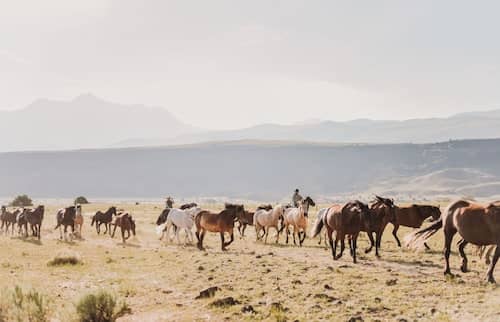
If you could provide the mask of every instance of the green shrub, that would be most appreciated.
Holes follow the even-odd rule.
[[[78,320],[82,322],[112,322],[125,315],[131,313],[130,307],[124,302],[118,305],[115,297],[105,291],[102,290],[95,294],[89,294],[85,296],[78,302],[77,307]]]
[[[81,196],[80,196],[76,198],[74,202],[75,206],[77,204],[87,204],[90,202],[85,198],[87,197]]]
[[[10,206],[17,207],[24,207],[33,206],[33,203],[31,198],[24,194],[25,195],[18,195],[10,204]]]
[[[25,292],[18,286],[16,286],[13,291],[3,291],[0,297],[1,300],[0,305],[0,321],[18,321],[41,322],[49,321],[49,311],[47,303],[44,296],[34,290],[30,290],[29,292]]]

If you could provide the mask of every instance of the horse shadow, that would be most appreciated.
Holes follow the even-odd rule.
[[[390,263],[393,263],[405,266],[415,267],[419,267],[438,268],[442,268],[442,265],[429,261],[414,260],[396,259],[387,258],[383,258],[383,261]]]
[[[77,245],[77,241],[76,243],[75,240],[67,240],[58,238],[58,239],[55,240],[59,243],[61,243],[72,246]]]
[[[143,247],[139,244],[131,243],[124,242],[126,243],[120,242],[122,243],[117,243],[118,246],[133,248],[141,248]]]
[[[27,237],[23,237],[20,236],[16,237],[11,237],[11,239],[21,240],[22,241],[26,243],[28,243],[39,246],[42,246],[43,244],[41,240],[31,238]]]

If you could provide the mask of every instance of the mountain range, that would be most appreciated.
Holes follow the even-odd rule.
[[[21,110],[7,111],[0,112],[2,123],[0,127],[0,151],[47,150],[60,150],[90,148],[161,146],[209,142],[243,140],[276,140],[281,141],[351,143],[424,143],[441,142],[449,140],[500,138],[500,110],[457,114],[447,118],[414,119],[398,121],[360,119],[344,122],[313,120],[290,125],[263,124],[236,130],[210,131],[196,128],[179,120],[164,108],[139,105],[127,105],[108,102],[90,94],[84,94],[70,101],[38,100]]]

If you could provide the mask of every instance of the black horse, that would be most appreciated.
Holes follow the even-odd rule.
[[[113,219],[113,215],[117,214],[116,206],[115,208],[114,206],[109,208],[106,212],[97,211],[95,215],[92,218],[91,227],[95,222],[96,226],[96,230],[99,235],[100,233],[100,227],[103,223],[105,225],[105,229],[104,234],[109,233],[111,236],[111,227]]]
[[[59,228],[60,232],[60,238],[62,241],[63,237],[62,226],[64,226],[64,238],[66,241],[67,233],[67,229],[69,225],[71,228],[71,233],[73,236],[75,229],[76,207],[74,206],[70,206],[70,207],[59,209],[56,215],[57,224],[55,228],[53,229],[55,229]]]
[[[41,205],[36,208],[32,210],[31,209],[26,211],[25,216],[26,221],[30,226],[32,233],[34,237],[38,237],[38,240],[42,239],[41,238],[41,226],[44,216],[44,211],[45,209],[43,205]]]

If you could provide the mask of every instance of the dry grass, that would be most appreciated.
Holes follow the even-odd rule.
[[[443,275],[442,234],[437,234],[430,243],[433,252],[414,252],[397,248],[389,226],[384,237],[380,259],[376,259],[374,254],[364,254],[362,250],[368,243],[364,235],[360,240],[359,263],[354,266],[347,252],[341,260],[334,262],[329,251],[315,240],[307,239],[303,248],[284,244],[284,238],[280,238],[280,245],[256,242],[252,227],[247,228],[247,236],[241,239],[237,233],[235,241],[226,253],[220,250],[220,237],[211,233],[206,238],[207,252],[201,252],[194,247],[160,243],[154,231],[156,218],[160,211],[160,206],[127,204],[117,206],[131,211],[137,222],[137,236],[124,245],[118,237],[113,240],[108,236],[97,235],[87,216],[82,239],[71,243],[58,240],[59,234],[46,227],[54,227],[55,210],[62,205],[48,206],[45,218],[41,244],[5,236],[0,237],[0,287],[5,288],[12,287],[12,280],[24,287],[42,290],[50,303],[51,319],[72,320],[76,315],[75,304],[82,295],[105,289],[126,299],[134,314],[120,318],[124,321],[189,321],[222,320],[314,321],[318,320],[345,321],[358,316],[367,321],[404,319],[409,320],[447,321],[470,320],[498,320],[500,313],[500,288],[483,283],[486,266],[475,257],[469,248],[471,272],[446,280]],[[84,259],[84,265],[51,266],[46,264],[60,250],[69,251]],[[219,288],[211,298],[195,299],[201,291],[213,286]],[[110,205],[84,205],[84,213],[106,208]],[[452,254],[452,267],[458,274],[459,256]],[[219,306],[212,303],[230,297],[234,300]],[[401,230],[399,234],[401,239],[408,230]]]

